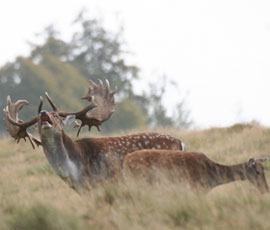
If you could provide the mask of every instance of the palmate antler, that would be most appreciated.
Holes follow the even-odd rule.
[[[106,87],[104,87],[103,82],[99,79],[99,84],[95,84],[93,81],[89,81],[91,85],[88,88],[88,92],[86,96],[81,98],[90,101],[90,105],[78,112],[65,112],[59,111],[57,107],[47,93],[45,93],[46,97],[51,105],[54,111],[57,111],[59,116],[65,117],[69,115],[75,115],[77,119],[82,120],[78,130],[77,135],[78,137],[82,127],[86,125],[89,126],[89,131],[93,125],[100,131],[99,126],[105,121],[109,119],[114,110],[115,103],[114,99],[114,95],[117,91],[117,88],[110,92],[110,85],[108,80],[106,80]]]
[[[106,78],[106,87],[103,86],[103,82],[99,79],[99,84],[95,84],[91,79],[90,82],[91,86],[88,87],[88,92],[86,96],[82,97],[82,99],[87,99],[85,100],[91,101],[93,97],[94,99],[95,104],[96,102],[97,107],[90,111],[87,115],[87,120],[93,120],[87,124],[85,124],[89,126],[89,131],[93,125],[94,126],[100,131],[99,127],[102,123],[110,118],[111,114],[115,111],[114,109],[115,105],[114,96],[118,89],[116,88],[112,91],[110,91],[110,85],[108,80]]]
[[[11,136],[12,137],[19,142],[22,137],[26,142],[26,137],[28,138],[33,148],[35,148],[34,142],[37,146],[41,145],[41,144],[40,140],[35,137],[26,130],[26,129],[34,124],[38,121],[36,117],[29,121],[24,123],[23,121],[19,119],[18,115],[19,111],[23,108],[24,105],[28,105],[29,103],[28,101],[24,100],[19,100],[15,103],[12,103],[10,96],[8,96],[7,99],[7,104],[6,108],[3,109],[5,120],[6,129]],[[42,101],[40,105],[39,107],[41,107],[42,103]]]

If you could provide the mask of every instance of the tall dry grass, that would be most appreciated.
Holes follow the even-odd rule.
[[[75,192],[52,171],[45,158],[41,148],[33,151],[29,143],[16,144],[9,138],[5,138],[0,141],[0,229],[7,230],[39,229],[43,230],[60,229],[96,230],[121,229],[157,229],[161,230],[174,229],[231,229],[270,229],[270,194],[262,195],[249,182],[237,182],[218,187],[207,194],[192,191],[189,187],[182,184],[173,184],[168,181],[149,185],[142,181],[135,181],[130,178],[125,183],[108,181],[104,184],[100,184],[88,191]],[[270,129],[257,126],[239,125],[228,128],[218,128],[200,131],[158,130],[164,133],[168,133],[183,140],[188,150],[205,152],[211,158],[221,163],[232,164],[245,161],[252,157],[270,157],[269,149],[270,145]],[[267,170],[266,175],[268,183],[270,183],[270,175]],[[269,163],[264,166],[270,171]]]

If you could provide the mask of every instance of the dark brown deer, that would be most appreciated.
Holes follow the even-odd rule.
[[[181,141],[170,136],[156,133],[142,133],[118,137],[96,138],[84,138],[73,141],[63,130],[63,126],[70,124],[76,119],[82,120],[77,135],[85,124],[90,128],[93,126],[99,127],[102,123],[110,117],[114,110],[114,95],[116,90],[111,92],[108,80],[105,88],[100,80],[99,85],[92,82],[87,95],[83,98],[90,102],[88,106],[80,111],[71,113],[60,111],[46,92],[46,97],[54,111],[49,112],[42,109],[42,97],[38,111],[38,115],[28,122],[23,123],[18,117],[18,109],[12,114],[8,106],[4,109],[6,120],[7,129],[10,135],[19,141],[22,138],[28,137],[34,147],[32,137],[25,129],[37,123],[40,140],[34,141],[41,144],[45,154],[51,166],[59,176],[70,181],[73,186],[83,185],[86,180],[92,182],[112,176],[116,173],[119,173],[124,156],[127,154],[140,149],[177,149],[181,150],[183,146]],[[21,104],[17,102],[14,104]]]
[[[270,192],[266,181],[263,164],[261,163],[267,159],[258,159],[252,158],[247,162],[241,164],[231,165],[224,165],[213,161],[207,157],[204,153],[192,152],[188,152],[173,150],[141,150],[128,154],[125,158],[123,162],[124,175],[130,174],[133,176],[141,178],[142,177],[148,180],[156,179],[162,175],[169,176],[170,179],[176,180],[187,183],[196,188],[203,188],[207,190],[223,184],[229,183],[238,180],[247,180],[257,187],[261,193]]]

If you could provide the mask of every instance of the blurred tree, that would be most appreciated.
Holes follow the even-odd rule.
[[[62,62],[56,57],[44,54],[42,62],[36,64],[29,58],[19,58],[12,64],[8,64],[0,69],[0,95],[1,99],[0,102],[2,109],[6,104],[6,98],[9,94],[14,102],[19,99],[27,99],[31,104],[26,108],[22,110],[21,115],[24,120],[28,120],[37,113],[37,106],[39,102],[40,95],[44,95],[44,91],[48,91],[55,101],[62,109],[71,110],[79,109],[83,106],[83,102],[79,99],[82,95],[82,87],[88,84],[84,77],[79,74],[81,73],[68,64]],[[44,108],[51,110],[45,102]]]
[[[41,61],[43,56],[48,54],[57,57],[63,61],[67,61],[68,60],[68,56],[71,51],[70,50],[70,45],[59,38],[60,34],[53,26],[54,25],[50,25],[45,28],[43,32],[37,34],[38,37],[42,37],[42,38],[45,42],[41,44],[37,44],[32,42],[28,42],[32,50],[31,54],[30,56],[33,61],[37,64]]]
[[[174,110],[173,118],[174,124],[173,122],[173,127],[176,127],[182,129],[186,129],[190,128],[190,127],[193,123],[190,117],[190,111],[184,108],[184,101],[180,101],[176,106]]]
[[[145,128],[147,127],[146,122],[144,118],[144,114],[143,111],[140,106],[137,105],[134,101],[127,98],[121,101],[122,102],[117,103],[116,108],[114,113],[108,122],[103,123],[103,129],[110,132],[114,132],[119,130],[119,128],[123,130],[125,130],[133,128],[133,129],[137,128],[137,129],[141,128]]]
[[[146,99],[145,104],[148,108],[147,113],[148,111],[148,119],[147,123],[152,127],[175,127],[183,129],[189,128],[192,123],[190,119],[190,112],[184,109],[184,102],[183,100],[178,103],[174,109],[174,112],[172,116],[168,115],[166,107],[164,106],[163,99],[166,92],[168,88],[177,87],[177,84],[174,82],[168,82],[168,76],[164,75],[154,84],[150,82],[149,89],[149,93],[144,93],[144,98]]]
[[[55,102],[61,109],[72,111],[82,108],[86,103],[85,101],[78,99],[86,94],[89,79],[94,81],[107,79],[110,81],[112,90],[117,85],[120,91],[116,94],[117,104],[116,111],[110,119],[109,122],[105,122],[102,128],[105,131],[113,131],[121,129],[140,128],[150,125],[150,127],[163,126],[175,126],[176,123],[179,127],[187,128],[190,124],[189,119],[189,115],[183,108],[183,102],[177,105],[174,116],[168,116],[166,109],[162,102],[162,100],[167,89],[167,79],[164,75],[163,81],[160,85],[151,83],[149,87],[149,93],[144,93],[140,95],[134,93],[132,84],[134,80],[138,79],[140,69],[136,66],[128,65],[125,60],[127,53],[123,50],[122,30],[116,33],[112,33],[104,29],[100,21],[95,19],[87,19],[82,12],[77,18],[74,23],[81,28],[73,36],[72,41],[68,42],[62,40],[57,32],[52,25],[48,26],[39,36],[43,37],[44,41],[40,44],[29,43],[31,46],[31,53],[29,57],[19,57],[12,63],[8,63],[0,69],[0,105],[2,109],[6,104],[6,99],[7,95],[11,95],[12,100],[25,99],[29,101],[30,105],[26,108],[22,110],[21,116],[23,120],[28,120],[36,114],[40,96],[47,90]],[[45,102],[45,108],[52,110]],[[0,127],[4,126],[1,118]]]
[[[94,19],[88,19],[84,16],[84,12],[81,12],[75,21],[75,24],[79,24],[81,31],[74,34],[71,44],[72,47],[70,55],[71,59],[70,62],[80,70],[83,75],[92,80],[102,79],[103,80],[108,79],[111,83],[113,87],[117,85],[119,89],[117,96],[120,98],[131,97],[133,96],[132,80],[138,78],[139,67],[127,64],[124,58],[126,53],[123,49],[122,34],[121,30],[116,33],[112,33],[105,30],[101,24],[101,21]]]

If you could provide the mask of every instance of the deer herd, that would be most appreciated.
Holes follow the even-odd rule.
[[[22,139],[29,140],[33,148],[41,145],[48,161],[54,171],[72,187],[76,189],[87,185],[96,183],[111,178],[116,178],[120,177],[126,179],[127,175],[141,179],[146,179],[150,181],[158,179],[162,173],[174,181],[176,180],[187,183],[193,188],[202,188],[208,190],[217,186],[237,180],[247,180],[257,187],[261,193],[270,192],[265,177],[263,163],[268,158],[262,159],[258,159],[252,158],[242,164],[232,165],[223,165],[213,161],[204,154],[197,152],[185,152],[183,141],[171,136],[152,132],[146,133],[140,133],[118,137],[85,138],[74,140],[64,132],[63,127],[69,125],[75,122],[78,128],[77,135],[78,137],[83,126],[89,126],[89,131],[93,125],[100,131],[100,126],[104,121],[108,120],[114,111],[115,102],[114,95],[118,89],[111,91],[109,82],[106,79],[105,86],[100,79],[98,85],[91,80],[86,96],[81,98],[88,101],[88,106],[77,112],[66,112],[59,110],[46,91],[45,96],[52,108],[52,111],[42,110],[43,100],[41,96],[36,116],[26,122],[19,119],[19,113],[23,106],[30,103],[25,100],[19,100],[15,103],[12,103],[11,98],[7,96],[7,106],[3,109],[6,128],[9,134],[18,142]],[[38,129],[39,139],[27,131],[28,128],[37,124]],[[81,120],[80,124],[75,120]]]

